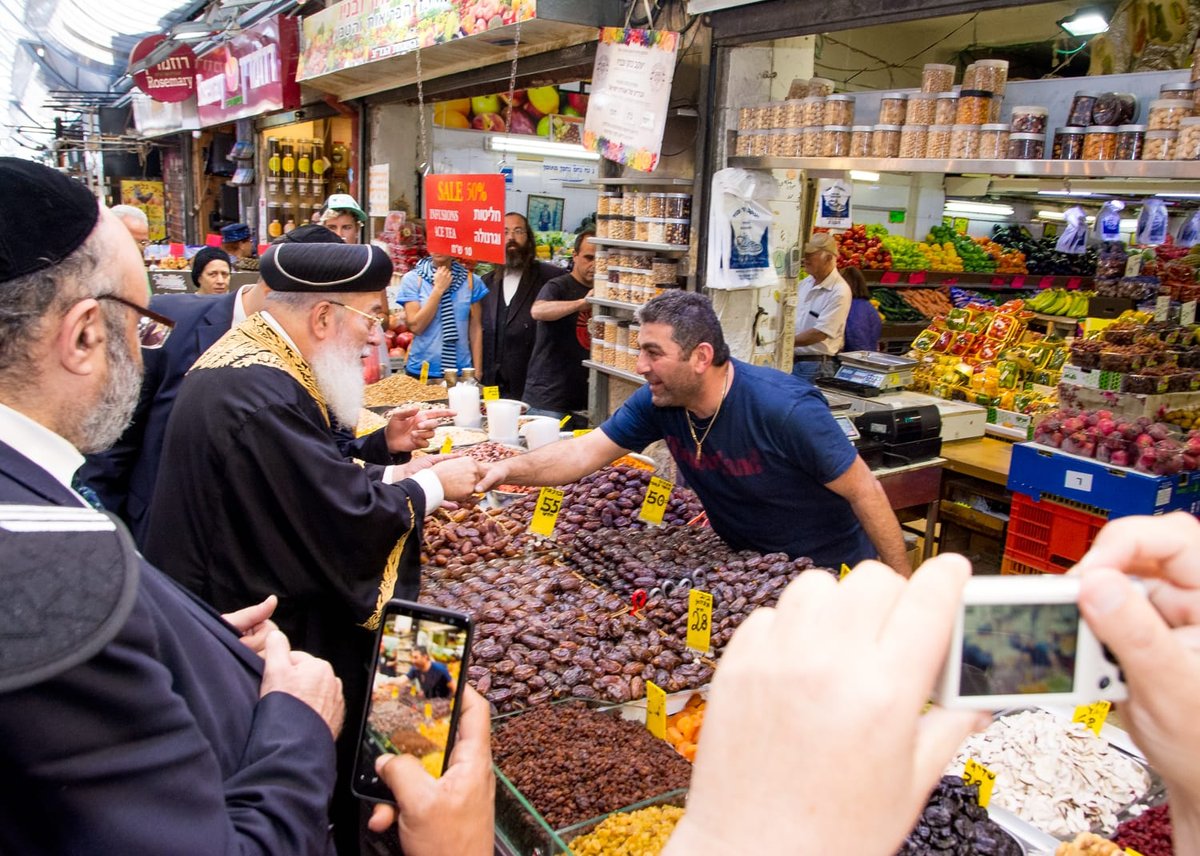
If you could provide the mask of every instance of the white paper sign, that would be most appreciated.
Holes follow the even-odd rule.
[[[816,226],[822,228],[849,228],[852,224],[852,184],[841,179],[831,179],[827,178],[818,180],[818,205]]]
[[[1067,470],[1065,474],[1064,487],[1083,492],[1089,492],[1092,490],[1093,478],[1093,474]]]
[[[389,186],[390,175],[389,164],[374,164],[369,167],[368,176],[368,215],[374,217],[386,217],[390,209],[389,198],[390,193]]]
[[[565,184],[576,183],[583,183],[594,180],[597,175],[596,163],[577,163],[552,161],[543,161],[542,170],[544,178],[556,179]]]
[[[584,129],[584,146],[608,159],[645,172],[653,171],[658,165],[674,71],[679,34],[672,31],[605,27],[601,29],[592,79],[592,88]]]

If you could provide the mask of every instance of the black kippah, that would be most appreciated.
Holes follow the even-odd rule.
[[[343,239],[330,229],[318,224],[307,224],[296,228],[273,240],[271,244],[304,243],[344,243]]]
[[[273,245],[264,253],[260,261],[260,276],[271,290],[286,292],[313,292],[346,293],[382,291],[390,284],[393,266],[388,254],[381,248],[371,245],[289,243]]]
[[[57,265],[82,245],[95,228],[99,218],[99,203],[84,184],[45,166],[23,159],[4,157],[0,159],[0,242],[0,284]]]

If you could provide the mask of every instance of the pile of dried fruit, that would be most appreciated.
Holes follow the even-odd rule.
[[[1164,804],[1149,809],[1135,818],[1121,823],[1113,837],[1115,842],[1122,848],[1130,848],[1145,856],[1174,856],[1173,834],[1168,805]]]
[[[986,810],[978,805],[978,786],[965,784],[961,777],[944,776],[929,798],[918,822],[898,852],[898,856],[940,856],[947,853],[962,856],[1020,856],[1023,851],[1015,840],[989,818]]]
[[[525,535],[525,527],[502,513],[469,506],[454,511],[437,513],[425,519],[421,559],[422,565],[444,567],[449,565],[464,566],[497,558],[521,555],[530,541]]]
[[[405,402],[445,401],[448,396],[446,386],[423,384],[418,380],[410,377],[403,373],[395,373],[364,388],[363,405],[367,407],[393,406]]]
[[[610,816],[596,826],[594,830],[571,841],[570,847],[575,856],[658,856],[665,847],[678,822],[685,813],[683,808],[671,805],[650,807],[631,812],[622,812]]]

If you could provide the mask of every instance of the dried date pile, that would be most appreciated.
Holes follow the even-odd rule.
[[[767,554],[731,550],[712,529],[681,526],[649,531],[611,529],[580,533],[566,550],[567,559],[583,574],[615,592],[628,604],[634,591],[647,591],[648,599],[645,614],[669,635],[686,637],[688,617],[688,589],[695,587],[713,594],[711,643],[714,650],[720,653],[738,627],[753,610],[761,606],[773,606],[789,581],[814,564],[809,558],[790,559],[783,553]]]
[[[530,559],[506,559],[480,566],[454,565],[430,569],[421,599],[445,608],[469,612],[477,623],[468,678],[502,713],[568,696],[622,703],[645,696],[645,680],[651,680],[670,692],[699,687],[711,680],[713,669],[684,646],[684,637],[664,637],[651,622],[625,614],[622,599],[584,580],[547,556]]]
[[[494,762],[555,829],[567,826],[688,785],[692,766],[663,741],[654,738],[642,724],[592,710],[581,704],[567,703],[537,708],[512,718],[494,731],[492,741]]]
[[[960,777],[944,776],[930,797],[916,826],[906,839],[897,856],[1021,856],[1023,851],[1015,840],[988,817],[986,810],[978,805],[977,785],[967,785]]]
[[[628,466],[617,465],[604,468],[572,484],[563,487],[564,498],[555,528],[554,539],[567,544],[580,531],[594,532],[610,528],[643,530],[649,526],[636,518],[645,498],[652,472]],[[693,491],[677,487],[671,493],[663,518],[664,525],[686,524],[704,509]],[[535,493],[514,502],[505,510],[526,525],[531,520],[538,497]]]
[[[468,507],[444,514],[436,514],[425,519],[421,558],[423,566],[471,565],[477,562],[520,555],[532,541],[524,533],[525,527],[502,513],[486,511],[477,507]]]

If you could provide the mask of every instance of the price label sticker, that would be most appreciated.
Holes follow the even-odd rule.
[[[840,570],[839,576],[839,580],[844,579],[848,575],[849,575],[852,569],[845,563],[842,563]]]
[[[433,719],[432,705],[427,702],[424,706],[424,715],[426,719]]]
[[[1129,856],[1142,856],[1144,855],[1132,848],[1126,847],[1123,852]]]
[[[638,589],[632,593],[631,598],[630,614],[636,616],[641,609],[645,608],[648,601],[648,593],[643,589]]]
[[[654,736],[660,739],[666,739],[666,692],[651,681],[646,681],[646,727]]]
[[[1189,301],[1182,304],[1180,314],[1180,324],[1183,326],[1188,326],[1195,323],[1196,313],[1197,301]]]
[[[926,272],[922,271],[910,273],[908,281],[912,285],[919,285],[924,284],[927,280]]]
[[[1111,707],[1111,701],[1099,701],[1091,704],[1079,705],[1075,710],[1071,721],[1082,723],[1089,729],[1099,736]]]
[[[1014,289],[1020,289],[1025,288],[1025,277],[1022,275],[1014,276],[1011,282],[1011,287]]]
[[[661,526],[663,518],[673,486],[672,482],[656,477],[652,477],[648,486],[646,494],[638,516],[638,519],[655,526]]]
[[[989,802],[996,778],[996,774],[973,759],[968,759],[964,768],[963,779],[966,784],[974,784],[978,786],[978,802],[981,807],[986,808]]]
[[[1053,287],[1054,283],[1054,278],[1051,276],[1042,276],[1039,280],[1037,288],[1042,289],[1047,289]]]
[[[713,598],[710,593],[694,588],[689,591],[688,600],[688,616],[687,647],[705,654],[711,647],[711,631]]]
[[[1069,277],[1065,286],[1067,290],[1078,290],[1082,284],[1082,278],[1077,276]]]
[[[559,426],[560,430],[564,428],[571,419],[571,414],[566,414],[563,418],[559,420]]]
[[[484,386],[483,389],[482,396],[484,401],[489,401],[498,400],[500,397],[498,386]]]
[[[883,273],[880,280],[881,284],[895,284],[900,282],[900,276],[899,272],[889,271]]]
[[[450,454],[453,447],[452,437],[448,434],[444,439],[441,448],[441,454]]]
[[[572,433],[575,438],[581,437],[589,433],[594,429],[589,428],[587,429],[575,429]]]
[[[423,361],[421,365],[420,376],[420,383],[424,384],[428,384],[430,366],[428,361]]]
[[[530,532],[548,538],[552,535],[565,493],[559,489],[551,487],[542,487],[539,493],[530,525]]]
[[[1171,301],[1169,295],[1161,295],[1156,298],[1154,313],[1154,320],[1159,322],[1168,320]]]

